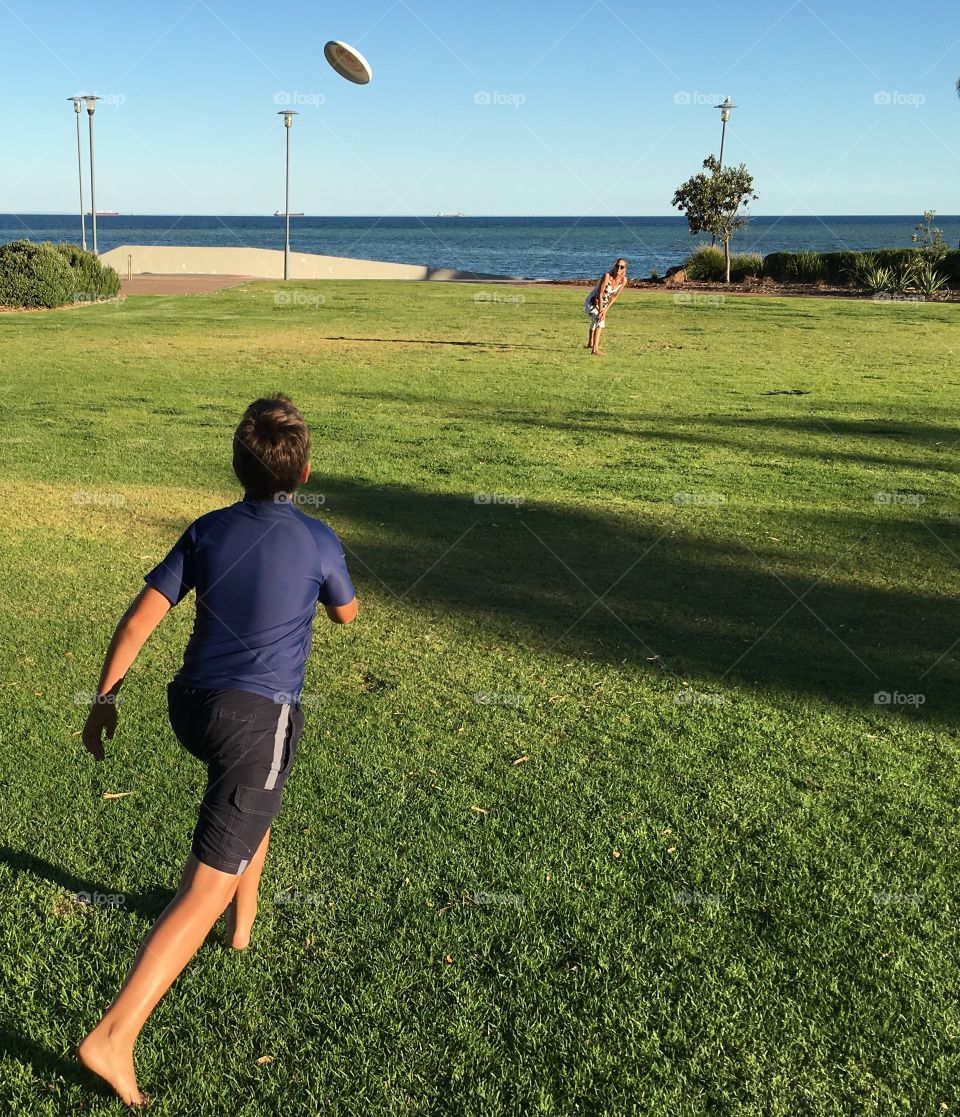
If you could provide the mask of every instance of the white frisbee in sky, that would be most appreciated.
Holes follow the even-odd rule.
[[[329,64],[339,75],[356,84],[368,84],[372,78],[372,70],[368,62],[356,49],[341,41],[331,40],[324,45],[324,54]]]

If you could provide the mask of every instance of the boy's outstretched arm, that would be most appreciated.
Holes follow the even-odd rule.
[[[103,730],[111,740],[115,732],[117,716],[115,699],[127,671],[150,635],[171,607],[171,602],[162,594],[151,586],[145,586],[133,601],[119,622],[108,647],[95,698],[88,715],[82,735],[84,745],[97,761],[102,761],[105,755],[102,737]]]

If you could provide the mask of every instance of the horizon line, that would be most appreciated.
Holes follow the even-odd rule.
[[[580,220],[591,218],[606,220],[668,218],[685,221],[683,214],[667,213],[637,214],[586,214],[564,213],[509,214],[505,213],[469,214],[443,213],[442,217],[461,220],[496,218],[528,219],[543,218],[559,219],[574,218]],[[923,211],[894,213],[866,213],[862,212],[806,214],[786,213],[750,213],[751,218],[797,218],[804,219],[861,217],[874,218],[923,218]],[[213,218],[234,217],[246,217],[270,219],[286,217],[285,212],[275,213],[183,213],[175,212],[165,213],[98,211],[98,216],[143,217],[209,217]],[[353,218],[362,219],[374,218],[437,219],[442,216],[435,213],[411,214],[392,214],[374,213],[310,214],[291,211],[291,216],[331,219]],[[77,211],[11,211],[0,212],[0,217],[54,217],[77,218]],[[960,214],[934,212],[937,220],[960,219]]]

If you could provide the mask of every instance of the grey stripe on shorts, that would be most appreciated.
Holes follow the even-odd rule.
[[[282,764],[284,747],[291,706],[285,703],[281,710],[275,735],[273,757],[270,770],[263,788],[267,789],[274,789]]]

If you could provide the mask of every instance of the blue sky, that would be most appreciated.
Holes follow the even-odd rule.
[[[755,214],[960,213],[960,4],[922,0],[742,0],[725,8],[714,0],[646,5],[633,0],[443,2],[432,0],[354,0],[349,4],[184,0],[163,4],[0,1],[4,125],[0,212],[73,212],[76,206],[75,120],[68,95],[94,91],[105,98],[95,116],[98,208],[136,213],[265,214],[283,206],[283,125],[276,112],[286,104],[301,110],[294,127],[292,208],[312,214],[422,214],[461,210],[471,214],[669,214],[673,189],[719,147],[720,119],[712,104],[729,93],[738,106],[728,129],[726,161],[747,163],[756,180]],[[375,71],[371,85],[354,87],[328,69],[321,48],[330,37],[354,43]]]

